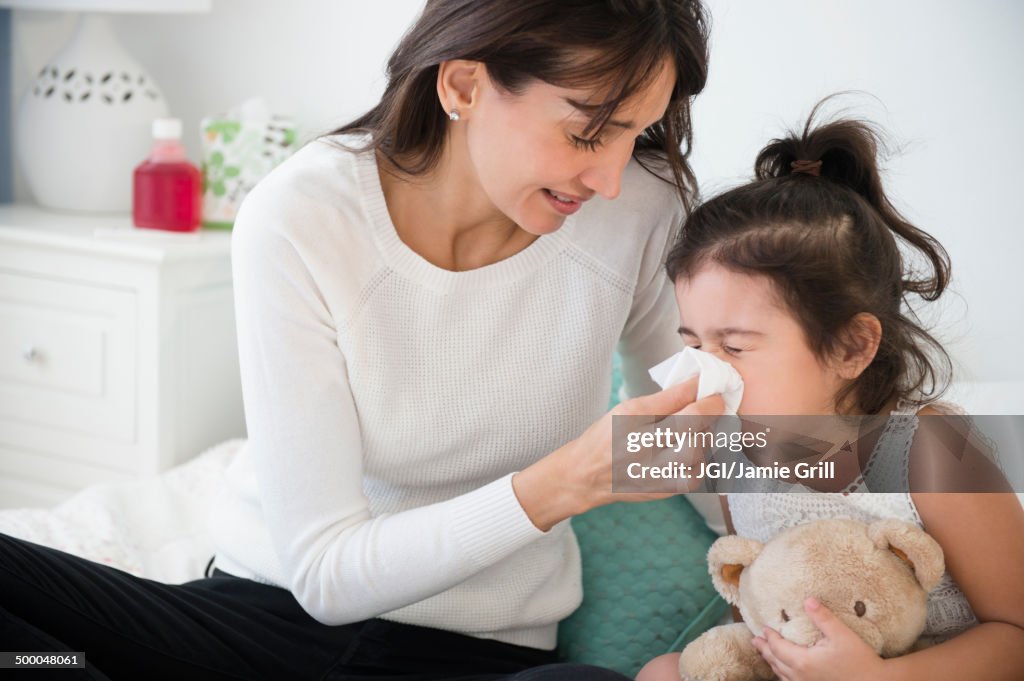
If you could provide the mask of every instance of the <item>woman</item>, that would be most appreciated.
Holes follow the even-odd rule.
[[[239,214],[233,241],[236,308],[248,441],[232,466],[212,520],[217,547],[213,577],[181,586],[162,586],[5,538],[2,550],[3,604],[10,629],[18,619],[78,651],[106,673],[189,678],[600,679],[620,676],[586,666],[554,665],[557,624],[581,602],[578,549],[567,518],[603,504],[655,496],[611,494],[611,418],[605,411],[612,353],[621,350],[627,391],[638,396],[653,390],[645,370],[679,349],[672,293],[660,265],[695,184],[683,151],[690,141],[689,103],[706,79],[706,24],[697,0],[570,1],[432,0],[394,52],[382,102],[363,117],[305,147],[266,178],[247,198]],[[620,414],[721,413],[718,397],[696,402],[692,384],[625,402]]]

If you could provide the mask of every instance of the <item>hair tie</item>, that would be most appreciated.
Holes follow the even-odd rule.
[[[790,163],[790,168],[793,173],[803,173],[814,176],[819,176],[822,165],[822,161],[820,159],[815,161],[805,160],[795,160]]]

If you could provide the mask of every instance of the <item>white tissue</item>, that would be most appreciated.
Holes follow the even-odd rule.
[[[697,400],[715,394],[720,394],[725,404],[725,415],[736,415],[738,407],[742,399],[744,386],[742,379],[734,367],[711,354],[688,346],[682,351],[670,357],[649,370],[652,379],[663,389],[679,383],[699,374]]]

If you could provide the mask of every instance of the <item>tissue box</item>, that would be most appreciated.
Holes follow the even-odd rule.
[[[279,163],[295,151],[297,132],[294,123],[287,118],[276,116],[252,120],[239,116],[204,117],[201,124],[203,188],[203,226],[209,228],[230,229],[242,200],[255,184]]]

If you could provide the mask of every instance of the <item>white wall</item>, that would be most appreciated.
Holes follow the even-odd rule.
[[[890,192],[915,224],[932,232],[948,247],[954,263],[955,290],[937,314],[928,315],[962,366],[961,379],[1024,379],[1024,361],[1016,350],[1024,334],[1024,305],[1019,301],[1018,261],[1024,250],[1024,226],[1014,199],[1024,185],[1024,132],[1018,122],[1024,109],[1024,45],[1016,36],[1024,25],[1024,5],[1014,0],[828,0],[708,0],[714,23],[710,83],[695,108],[695,168],[706,192],[733,185],[748,175],[758,148],[788,125],[796,125],[822,95],[857,88],[876,96],[850,99],[858,111],[886,127],[903,151],[887,163]],[[125,45],[160,83],[173,111],[193,133],[186,143],[194,158],[198,156],[199,118],[257,94],[265,96],[276,112],[294,115],[310,136],[349,119],[374,104],[383,87],[383,67],[389,53],[420,8],[420,0],[357,1],[353,0],[213,0],[213,12],[204,15],[115,17],[115,26]],[[75,19],[69,14],[17,10],[13,20],[15,102],[50,55],[70,36]],[[15,191],[20,200],[29,198],[20,178]]]

